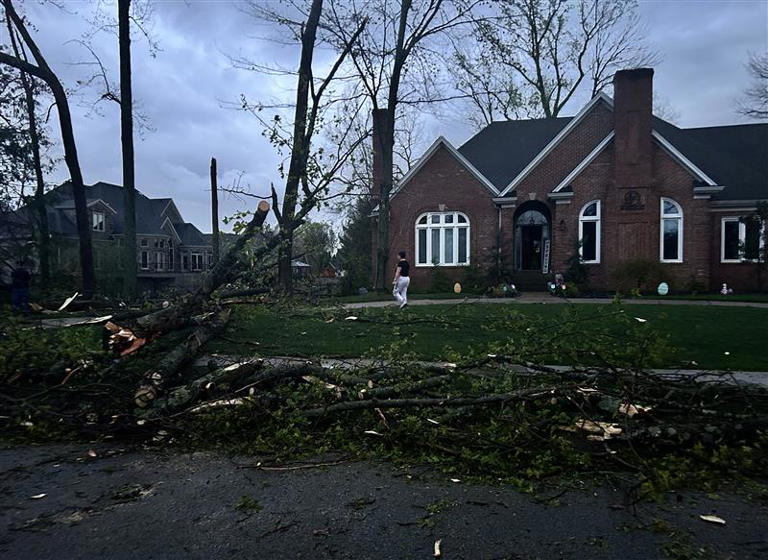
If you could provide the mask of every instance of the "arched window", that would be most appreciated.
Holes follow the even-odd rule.
[[[461,266],[469,264],[469,252],[470,224],[466,215],[459,212],[435,212],[421,215],[416,222],[416,266],[430,266],[434,265],[447,266]]]
[[[579,239],[580,243],[579,252],[582,262],[587,263],[600,263],[601,233],[601,205],[600,200],[588,202],[582,209],[579,216]]]
[[[661,198],[660,205],[661,217],[660,240],[660,258],[661,262],[683,262],[683,213],[681,207],[674,200],[667,198]]]

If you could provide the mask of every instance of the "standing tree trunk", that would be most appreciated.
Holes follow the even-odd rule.
[[[138,271],[136,237],[135,182],[133,131],[133,118],[130,33],[130,0],[118,0],[119,49],[120,65],[120,91],[121,133],[124,203],[124,242],[122,258],[125,272],[124,277],[124,293],[126,298],[135,299],[137,292],[137,279]]]
[[[38,238],[38,254],[40,266],[41,287],[46,290],[50,279],[50,240],[48,219],[44,196],[45,192],[45,187],[40,154],[40,146],[35,109],[35,87],[34,78],[21,70],[20,77],[25,94],[25,101],[29,126],[29,133],[33,159],[33,164],[36,181],[36,189],[34,199],[37,226],[36,231]],[[16,34],[13,30],[10,18],[7,14],[6,21],[15,57],[26,61],[26,56],[20,48],[16,38]]]
[[[213,263],[216,264],[219,260],[220,246],[219,231],[217,179],[217,163],[216,159],[212,157],[210,167],[211,193],[212,228]]]
[[[308,97],[312,73],[312,63],[316,34],[322,9],[323,0],[313,0],[307,20],[301,36],[302,46],[298,77],[292,152],[282,208],[278,220],[280,227],[279,263],[278,268],[280,288],[288,294],[293,288],[291,263],[293,246],[294,220],[298,198],[299,184],[306,175],[306,168],[308,159],[307,118],[309,103]]]
[[[53,95],[58,113],[66,164],[69,170],[72,186],[79,243],[80,264],[82,275],[82,289],[87,298],[94,293],[95,285],[91,239],[91,225],[88,218],[84,183],[79,163],[73,130],[71,115],[65,91],[58,78],[48,65],[41,52],[29,33],[23,21],[15,10],[11,0],[1,0],[6,13],[20,34],[25,45],[29,48],[36,63],[35,65],[0,51],[0,63],[9,65],[43,80],[49,87]]]
[[[388,94],[388,102],[385,125],[379,128],[379,139],[382,159],[381,176],[379,187],[379,204],[376,277],[376,289],[384,290],[387,282],[387,268],[389,252],[389,203],[394,181],[393,168],[394,133],[396,109],[399,98],[399,89],[403,68],[410,51],[405,46],[405,37],[407,29],[408,15],[412,6],[412,0],[401,0],[401,4],[398,30],[395,48],[395,54]]]

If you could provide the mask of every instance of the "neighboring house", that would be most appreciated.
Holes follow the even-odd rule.
[[[203,234],[193,224],[185,222],[171,198],[149,198],[136,191],[136,220],[138,283],[140,292],[172,287],[190,290],[199,284],[202,272],[212,267],[212,247],[209,235]],[[101,182],[86,187],[86,196],[92,235],[95,274],[103,289],[120,290],[123,264],[120,254],[124,231],[124,192],[122,186]],[[79,270],[76,221],[71,184],[66,182],[46,194],[49,227],[52,239],[51,268],[54,273],[76,275]],[[32,208],[22,207],[8,221],[17,224],[12,236],[17,239],[32,237],[27,214]],[[10,236],[0,231],[1,242],[8,244]]]
[[[443,267],[451,280],[460,280],[468,265],[499,266],[527,288],[541,290],[552,273],[565,271],[568,259],[578,251],[588,270],[592,288],[611,290],[613,274],[621,263],[635,258],[661,264],[673,289],[696,285],[716,290],[724,281],[738,290],[753,290],[758,233],[755,227],[739,222],[739,218],[754,210],[758,201],[768,199],[768,124],[757,124],[681,129],[652,115],[652,69],[619,71],[614,78],[614,99],[599,93],[575,117],[494,122],[457,149],[441,136],[395,187],[390,202],[389,264],[394,267],[398,250],[405,250],[412,265],[412,286],[427,286],[431,266]]]

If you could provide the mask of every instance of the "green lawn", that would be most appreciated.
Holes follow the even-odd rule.
[[[396,354],[407,354],[423,359],[453,359],[470,351],[493,352],[509,341],[522,345],[531,340],[541,340],[542,352],[539,358],[543,363],[568,363],[571,358],[558,352],[550,339],[564,337],[577,347],[581,344],[587,349],[599,335],[618,348],[632,348],[650,330],[658,334],[673,349],[652,363],[658,367],[689,366],[694,360],[699,368],[768,371],[768,309],[689,306],[621,305],[593,305],[529,304],[491,305],[458,302],[454,304],[411,307],[402,313],[394,307],[349,310],[295,309],[272,310],[256,306],[238,308],[225,336],[230,340],[213,342],[207,350],[242,353],[249,347],[231,341],[259,341],[259,352],[265,355],[356,357],[378,355],[397,340],[402,343]],[[347,321],[345,316],[356,316],[359,320]]]

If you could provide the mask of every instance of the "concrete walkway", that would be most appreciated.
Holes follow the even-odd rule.
[[[494,304],[611,304],[614,300],[610,298],[583,298],[571,299],[555,297],[545,292],[529,292],[515,298],[497,298],[469,297],[462,299],[409,299],[408,307],[431,305],[456,305],[468,303]],[[729,301],[713,300],[688,300],[656,299],[623,299],[622,303],[629,305],[680,305],[703,306],[747,307],[768,309],[768,303],[762,302]],[[374,308],[396,306],[394,299],[384,301],[356,302],[343,304],[343,309],[356,309],[369,307]]]

